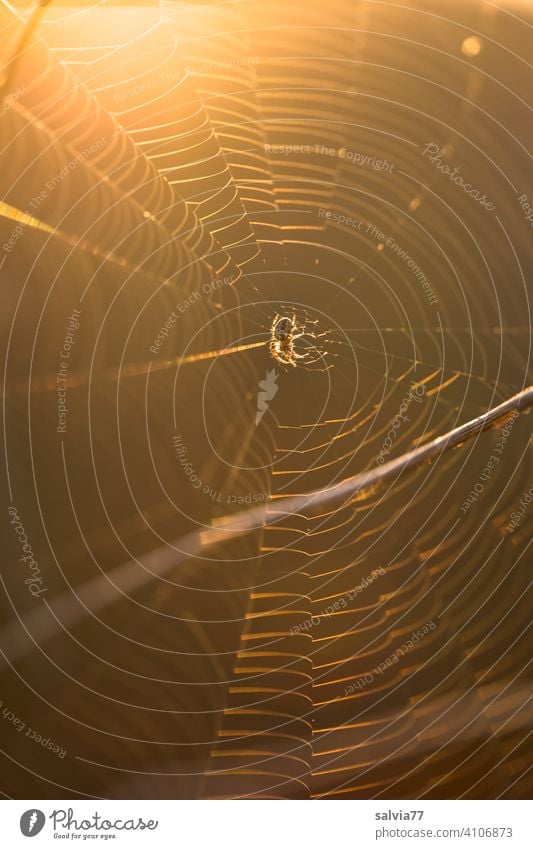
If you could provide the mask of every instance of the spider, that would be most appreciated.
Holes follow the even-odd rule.
[[[292,317],[282,316],[276,313],[271,326],[271,332],[269,346],[269,350],[272,357],[283,365],[287,365],[296,366],[296,356],[294,350],[294,336],[296,317],[294,313]]]
[[[297,325],[296,315],[293,311],[292,317],[282,316],[276,313],[271,326],[271,332],[269,344],[269,351],[272,357],[283,365],[297,367],[297,360],[302,360],[308,364],[316,361],[309,350],[297,354],[294,344],[296,340],[306,336],[314,337],[314,333],[307,329],[307,324],[317,325],[317,321],[306,322],[302,325]]]

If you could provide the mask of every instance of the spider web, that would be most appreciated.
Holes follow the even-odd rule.
[[[531,480],[530,424],[526,416],[509,422],[380,489],[365,491],[333,508],[304,511],[188,558],[180,540],[258,502],[273,510],[291,496],[329,486],[414,448],[483,412],[531,383],[528,226],[519,202],[527,166],[525,55],[527,23],[490,3],[406,5],[339,3],[327,15],[320,4],[238,3],[78,9],[56,5],[46,12],[42,35],[20,59],[15,80],[22,90],[3,113],[2,243],[22,228],[0,269],[9,302],[4,396],[8,491],[46,575],[47,596],[39,611],[16,575],[4,578],[10,642],[4,644],[5,682],[19,716],[40,712],[44,732],[64,738],[68,759],[27,772],[25,759],[11,740],[8,793],[43,798],[57,785],[82,796],[345,798],[520,797],[528,793],[527,573],[528,515],[514,519]],[[297,366],[285,367],[268,353],[274,316],[295,316]],[[497,206],[489,211],[454,183],[422,152],[430,142]],[[58,431],[57,375],[67,331],[74,337],[64,380],[68,401],[66,431]],[[1,26],[13,31],[18,23],[3,5]],[[67,327],[73,309],[81,309],[79,328]],[[256,426],[261,393],[264,412]]]

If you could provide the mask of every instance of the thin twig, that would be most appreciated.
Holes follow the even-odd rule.
[[[97,612],[155,579],[162,577],[190,558],[204,553],[212,547],[262,527],[273,524],[297,513],[312,512],[337,502],[342,506],[359,493],[377,486],[417,467],[427,461],[438,457],[507,418],[515,411],[519,412],[533,406],[533,385],[503,402],[496,407],[424,445],[387,463],[320,490],[284,499],[280,502],[261,505],[231,516],[213,521],[209,527],[197,530],[134,561],[129,561],[57,597],[50,603],[43,597],[45,604],[21,619],[13,606],[13,614],[17,619],[0,632],[0,646],[9,646],[9,662],[14,662],[32,651],[33,645],[21,631],[20,623],[38,645],[49,639],[63,628],[68,628],[82,621],[86,615]],[[8,594],[3,578],[0,576],[4,590]],[[3,661],[8,662],[0,648]]]

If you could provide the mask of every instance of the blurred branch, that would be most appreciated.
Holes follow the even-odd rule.
[[[430,460],[437,458],[493,426],[504,421],[514,412],[520,413],[533,405],[533,386],[530,386],[480,416],[413,450],[383,465],[364,472],[321,490],[287,498],[280,507],[274,507],[272,502],[212,522],[210,526],[192,532],[186,536],[144,555],[141,560],[130,561],[59,596],[30,613],[22,619],[13,607],[13,615],[20,621],[14,621],[0,632],[0,646],[9,646],[9,662],[14,662],[32,651],[33,644],[22,631],[20,625],[39,645],[64,628],[77,624],[89,614],[95,613],[120,599],[121,594],[128,595],[154,580],[165,575],[190,558],[203,554],[213,546],[286,518],[296,513],[315,511],[336,502],[341,506],[349,502],[356,494],[394,479]],[[5,594],[9,598],[4,580],[0,575]],[[0,647],[2,656],[7,663],[6,657]]]
[[[9,94],[13,86],[16,68],[21,57],[31,40],[38,25],[44,9],[50,4],[51,0],[38,0],[37,4],[29,14],[27,18],[22,20],[22,25],[20,34],[17,39],[14,47],[7,59],[0,72],[0,99],[2,103]]]

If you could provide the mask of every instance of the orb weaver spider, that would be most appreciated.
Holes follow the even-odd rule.
[[[305,337],[314,339],[324,334],[316,334],[314,330],[308,329],[307,324],[316,326],[318,320],[311,321],[306,319],[303,324],[297,324],[296,313],[292,312],[292,317],[276,313],[272,322],[270,330],[269,352],[274,359],[282,365],[296,367],[298,360],[308,363],[316,362],[320,357],[314,356],[312,350],[306,350],[302,353],[297,353],[294,342]]]

